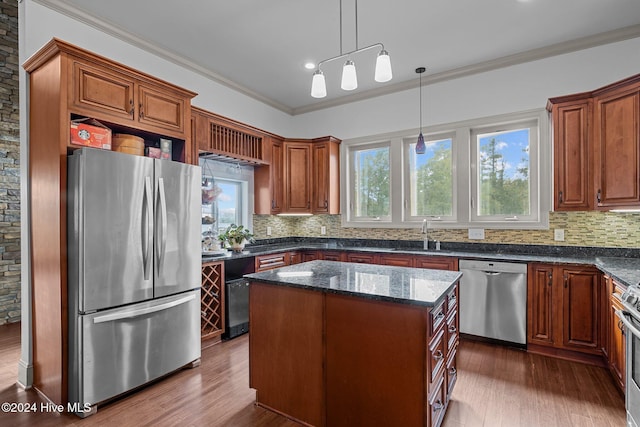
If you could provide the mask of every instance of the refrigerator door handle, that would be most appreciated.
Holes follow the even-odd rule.
[[[152,237],[150,230],[152,226],[152,209],[150,206],[152,198],[151,181],[151,177],[145,177],[145,183],[142,210],[142,250],[143,262],[144,280],[149,280],[151,263]]]
[[[165,310],[188,302],[195,299],[196,295],[194,293],[179,299],[154,306],[139,309],[117,312],[95,317],[93,319],[93,323],[95,324],[119,320],[133,318],[148,314]]]
[[[160,207],[161,224],[160,229],[162,234],[160,240],[161,244],[159,252],[158,269],[158,274],[161,275],[163,267],[166,249],[167,237],[167,211],[165,191],[163,178],[158,178],[158,187]]]

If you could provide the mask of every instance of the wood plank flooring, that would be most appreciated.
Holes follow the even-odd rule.
[[[462,341],[458,351],[458,379],[443,427],[500,426],[518,427],[579,426],[625,426],[624,402],[607,371],[603,369],[527,353],[523,351],[471,341]],[[201,367],[180,371],[125,398],[98,409],[98,413],[83,420],[74,415],[41,412],[14,414],[0,412],[0,426],[136,426],[249,426],[284,427],[298,425],[291,421],[254,405],[255,391],[248,388],[248,335],[203,349]],[[18,324],[0,326],[0,402],[30,402],[39,405],[44,402],[34,390],[22,390],[16,383],[20,346],[20,328]]]

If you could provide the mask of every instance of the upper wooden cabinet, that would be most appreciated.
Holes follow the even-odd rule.
[[[556,211],[588,210],[592,208],[593,193],[591,189],[591,151],[590,122],[592,103],[591,99],[578,98],[574,101],[561,102],[552,104],[552,112],[554,143],[554,157],[555,161],[554,176],[554,206]]]
[[[312,203],[311,207],[313,213],[338,214],[340,202],[339,147],[340,141],[332,137],[325,137],[313,140],[312,148],[313,172]]]
[[[190,100],[196,94],[134,71],[99,57],[89,56],[83,51],[76,50],[68,57],[70,73],[68,81],[68,106],[72,113],[167,136],[188,140],[188,126],[190,115]]]
[[[598,208],[612,208],[630,206],[640,206],[640,81],[611,90],[603,91],[594,97],[595,108],[595,147],[594,152],[595,168],[596,202]]]
[[[308,142],[295,140],[285,140],[284,145],[284,212],[289,213],[300,214],[311,213],[312,179],[312,155],[311,146]]]
[[[552,114],[554,145],[554,205],[556,210],[606,210],[623,207],[640,207],[640,74],[591,92],[549,99],[548,107]]]

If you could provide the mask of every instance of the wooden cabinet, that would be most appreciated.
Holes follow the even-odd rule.
[[[83,55],[71,57],[71,71],[69,90],[69,109],[77,114],[168,136],[183,139],[189,139],[187,124],[190,118],[190,99],[196,94],[186,93],[183,89],[175,88],[163,82],[158,84],[140,73],[102,61],[95,61]]]
[[[591,133],[592,100],[578,95],[577,99],[566,100],[559,98],[549,100],[552,108],[554,159],[554,207],[556,211],[563,211],[586,210],[592,209],[593,194],[592,185],[591,155],[592,149],[590,131]]]
[[[625,390],[626,349],[626,340],[624,327],[615,313],[616,310],[623,310],[624,308],[619,299],[622,294],[624,287],[616,282],[610,277],[606,277],[606,305],[607,309],[604,318],[606,325],[606,349],[608,366],[616,384],[623,394]]]
[[[317,251],[303,251],[301,255],[301,262],[313,261],[314,260],[319,259],[319,256]]]
[[[201,339],[220,341],[225,329],[224,308],[224,262],[207,262],[202,264],[201,310]]]
[[[374,253],[346,252],[345,257],[347,262],[359,263],[374,264],[378,264],[378,255]]]
[[[416,256],[414,262],[414,267],[419,268],[436,269],[445,270],[458,271],[458,259],[450,257],[430,256]]]
[[[285,252],[281,253],[267,255],[257,256],[255,258],[255,272],[265,271],[289,265],[290,263],[289,253]]]
[[[311,167],[312,163],[312,153],[310,144],[303,141],[289,140],[285,140],[284,145],[284,212],[288,213],[307,214],[311,213],[312,179],[312,171]]]
[[[413,267],[414,265],[413,258],[408,255],[382,253],[384,254],[380,254],[379,263],[385,265],[407,267]]]
[[[297,264],[302,262],[302,254],[299,252],[290,252],[289,255],[289,264],[292,265]]]
[[[311,208],[313,214],[340,214],[339,206],[340,202],[339,147],[340,141],[332,137],[313,139],[312,148],[313,182],[312,191],[312,203]]]
[[[595,96],[594,100],[595,120],[595,146],[594,153],[595,169],[595,186],[597,207],[606,209],[619,207],[640,206],[640,83],[635,83],[617,88],[613,90],[607,90]]]
[[[640,74],[593,91],[549,99],[548,108],[552,112],[554,145],[554,205],[556,210],[606,210],[623,207],[640,207],[640,115]]]
[[[190,101],[196,94],[54,38],[23,64],[24,68],[29,74],[29,158],[24,160],[29,164],[31,248],[30,256],[33,318],[32,326],[33,348],[33,385],[49,400],[57,404],[65,404],[67,400],[68,356],[67,269],[67,154],[78,146],[70,146],[70,120],[85,117],[99,120],[116,132],[131,133],[158,141],[160,136],[173,138],[174,159],[193,163],[189,131]],[[141,121],[138,113],[141,105],[145,117]]]
[[[278,137],[270,136],[266,136],[264,145],[265,155],[265,160],[267,164],[254,168],[254,208],[256,214],[267,214],[276,215],[283,212],[284,204],[284,168],[283,139]]]
[[[530,264],[528,272],[528,344],[531,344],[597,355],[601,355],[599,326],[600,306],[600,274],[597,269],[587,266],[557,266],[542,264]]]
[[[322,251],[318,251],[318,258],[316,259],[331,261],[345,261],[346,257],[345,253],[341,251],[332,251],[334,250],[329,251],[321,250]]]

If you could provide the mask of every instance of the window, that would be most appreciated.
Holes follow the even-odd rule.
[[[535,169],[538,134],[536,121],[528,121],[499,126],[478,128],[471,131],[472,157],[472,169],[476,173],[472,176],[471,221],[516,221],[537,219],[537,201],[530,196],[537,191],[533,178],[537,177]]]
[[[342,217],[343,226],[358,227],[419,228],[425,218],[433,228],[465,228],[474,227],[515,229],[548,228],[548,212],[551,206],[551,159],[547,112],[542,109],[431,127],[425,132],[426,154],[414,154],[418,131],[411,131],[343,141],[341,150],[343,174],[342,205],[349,208]]]
[[[374,220],[388,220],[391,215],[391,201],[390,150],[389,143],[354,147],[350,154],[350,180],[352,187],[352,199],[349,204],[351,212],[351,217],[355,220],[361,219]]]
[[[421,220],[429,216],[432,220],[453,219],[454,209],[453,135],[425,136],[426,152],[422,154],[415,154],[416,139],[405,139],[405,157],[408,161],[405,168],[405,177],[406,187],[405,204],[407,211],[406,219],[411,220]]]
[[[230,224],[245,225],[252,229],[252,219],[250,214],[253,210],[253,198],[248,195],[253,193],[253,168],[206,159],[200,159],[200,164],[202,168],[202,233],[217,235],[226,229]]]

